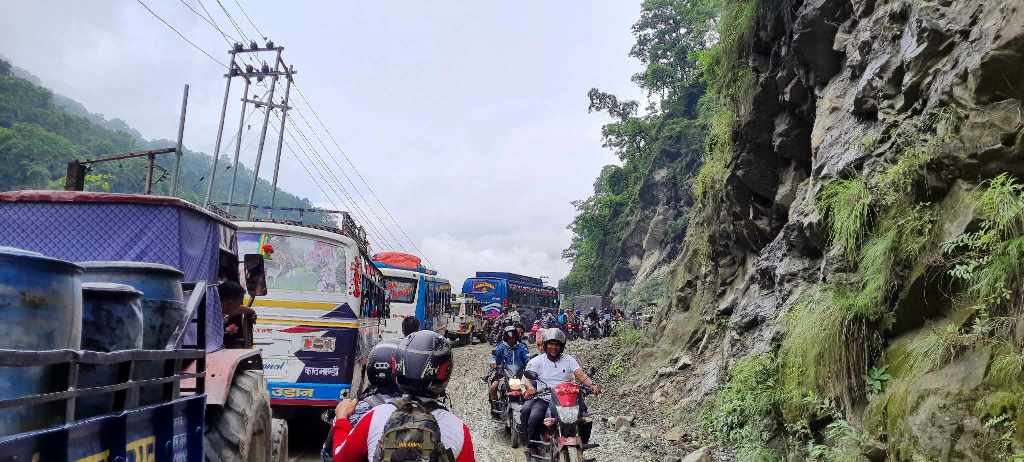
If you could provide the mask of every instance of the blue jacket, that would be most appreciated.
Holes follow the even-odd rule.
[[[491,363],[499,363],[504,365],[506,369],[510,370],[514,374],[522,370],[525,366],[529,359],[528,348],[522,341],[518,342],[514,347],[510,347],[506,342],[502,341],[497,345],[491,359]]]

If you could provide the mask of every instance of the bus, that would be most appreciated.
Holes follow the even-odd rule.
[[[264,254],[266,275],[267,296],[256,298],[252,306],[258,316],[253,335],[255,346],[262,350],[264,371],[275,414],[286,414],[298,407],[333,407],[361,377],[367,354],[379,338],[379,327],[387,312],[384,277],[366,255],[365,248],[339,230],[321,226],[315,227],[277,222],[237,222],[239,251]]]
[[[390,320],[381,328],[382,339],[402,338],[401,324],[406,317],[413,316],[420,320],[420,329],[433,331],[443,336],[447,336],[447,324],[451,307],[451,297],[452,289],[448,280],[428,271],[423,272],[414,270],[394,268],[379,262],[375,263],[383,274],[389,301]]]
[[[462,292],[468,297],[476,299],[480,303],[484,313],[501,314],[508,312],[510,305],[516,306],[522,317],[522,321],[527,330],[534,321],[539,319],[543,312],[549,310],[556,310],[559,306],[559,296],[556,288],[544,285],[542,279],[506,272],[476,272],[476,277],[467,278],[464,283]]]

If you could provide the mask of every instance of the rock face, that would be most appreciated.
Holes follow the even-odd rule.
[[[781,317],[803,292],[850,272],[830,249],[814,199],[824,183],[836,178],[863,178],[869,182],[885,167],[900,159],[901,127],[950,109],[963,120],[957,142],[942,146],[927,166],[927,190],[918,193],[932,204],[942,204],[941,234],[955,237],[970,224],[974,212],[956,200],[981,181],[1003,172],[1024,173],[1024,4],[1021,0],[760,0],[750,60],[757,80],[749,113],[741,115],[734,133],[734,150],[724,206],[716,212],[720,226],[711,252],[716,271],[713,290],[700,293],[695,282],[704,276],[687,267],[679,235],[656,234],[687,198],[654,195],[623,246],[623,269],[611,284],[619,286],[652,273],[666,263],[673,273],[657,326],[660,346],[688,353],[695,371],[681,385],[694,405],[714,391],[735,359],[776,349],[785,332]],[[964,400],[977,386],[971,381],[984,372],[990,357],[973,354],[940,371],[950,380],[937,376],[913,385],[915,393],[925,393],[928,387],[949,387],[930,392],[905,418],[920,433],[910,444],[930,460],[985,460],[990,456],[978,442],[985,430]],[[922,303],[937,289],[933,269],[923,259],[897,297],[897,322],[885,344],[894,344],[929,321],[951,317],[948,302]],[[656,167],[644,187],[658,190]],[[672,375],[683,368],[665,368],[664,375]]]

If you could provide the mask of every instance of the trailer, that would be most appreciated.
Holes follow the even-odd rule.
[[[0,350],[0,367],[29,371],[42,368],[59,379],[24,394],[0,394],[0,413],[28,411],[46,418],[35,428],[0,429],[0,460],[83,461],[147,460],[287,461],[287,424],[272,418],[261,353],[248,337],[242,348],[224,348],[224,315],[216,287],[222,281],[237,281],[259,296],[263,276],[262,256],[238,254],[236,226],[227,220],[180,199],[168,197],[69,191],[19,191],[0,193],[0,245],[23,249],[75,264],[91,261],[114,262],[113,266],[158,266],[180,273],[183,312],[166,344],[111,352],[84,351],[72,343],[70,348]],[[114,374],[118,379],[102,386],[79,387],[82,370],[98,368]],[[82,400],[105,396],[112,402],[109,412],[85,418],[78,414]],[[19,329],[31,332],[35,325],[22,325],[2,317],[4,331]]]

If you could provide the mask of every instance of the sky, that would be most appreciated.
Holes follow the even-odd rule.
[[[476,271],[506,271],[547,278],[553,285],[570,270],[560,253],[571,241],[567,226],[575,215],[571,201],[586,198],[601,167],[618,161],[601,143],[600,130],[607,116],[587,113],[587,91],[593,86],[633,100],[644,96],[629,78],[640,66],[627,52],[634,41],[629,28],[639,15],[640,0],[552,1],[548,0],[407,2],[403,1],[353,1],[141,0],[158,15],[219,61],[228,61],[226,39],[186,5],[203,14],[204,5],[217,25],[231,36],[240,37],[221,5],[247,37],[259,40],[257,29],[284,48],[284,60],[296,68],[296,84],[360,174],[353,170],[294,90],[288,132],[304,131],[332,173],[310,175],[302,168],[320,165],[305,152],[283,153],[279,187],[326,207],[351,210],[375,238],[374,250],[407,250],[420,255],[457,286]],[[148,138],[175,139],[183,84],[191,85],[184,143],[191,149],[213,154],[224,89],[224,68],[188,44],[146,10],[138,0],[95,0],[87,2],[37,0],[7,4],[0,20],[0,54],[39,77],[44,85],[83,104],[93,112],[124,120]],[[261,119],[251,118],[243,135],[242,163],[253,166]],[[237,127],[242,81],[234,80],[224,134],[226,146]],[[272,127],[264,160],[277,141]],[[265,159],[260,176],[270,178],[272,171]]]

